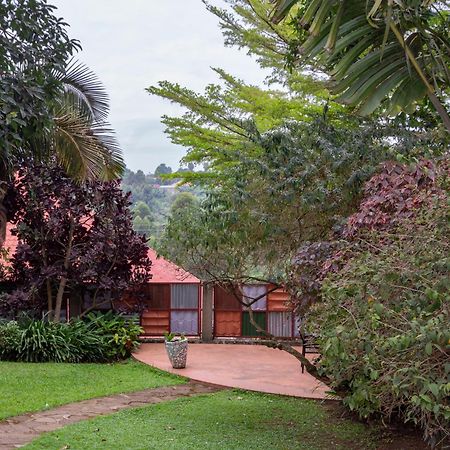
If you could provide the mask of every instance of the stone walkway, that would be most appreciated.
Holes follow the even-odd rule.
[[[223,389],[223,387],[204,383],[190,381],[186,384],[159,388],[86,400],[61,406],[50,410],[16,416],[0,421],[0,450],[8,450],[18,448],[28,443],[41,434],[59,429],[69,424],[92,418],[97,416],[110,414],[123,409],[132,408],[176,399],[182,397],[188,397],[200,394],[211,393]]]

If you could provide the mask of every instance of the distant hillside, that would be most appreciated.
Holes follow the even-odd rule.
[[[155,245],[164,230],[172,206],[179,195],[183,193],[188,193],[199,199],[203,196],[200,188],[185,185],[179,186],[177,179],[164,179],[163,175],[171,175],[172,169],[164,164],[160,164],[154,173],[145,174],[141,169],[135,172],[126,168],[122,180],[122,189],[126,192],[131,192],[132,196],[134,219],[134,229],[141,234],[145,234],[149,237],[151,245]],[[193,169],[192,168],[177,170],[186,172]]]

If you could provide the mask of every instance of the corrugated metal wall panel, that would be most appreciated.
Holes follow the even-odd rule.
[[[268,312],[268,331],[272,334],[277,337],[292,337],[292,314],[289,312]]]
[[[226,291],[222,288],[218,286],[214,286],[214,308],[217,310],[234,310],[236,311],[241,309],[241,305],[235,297],[235,296]]]
[[[171,284],[171,309],[197,309],[199,300],[199,290],[198,285],[192,284]]]
[[[290,296],[287,292],[280,288],[268,293],[268,311],[289,311],[290,307],[286,304],[289,300]]]
[[[248,337],[255,336],[259,336],[261,335],[250,322],[250,317],[248,312],[244,312],[242,315],[242,336]],[[266,329],[266,312],[254,312],[253,314],[255,322],[264,330]]]
[[[162,311],[146,310],[142,312],[141,319],[141,324],[144,329],[144,334],[149,335],[156,335],[160,336],[169,331],[170,326],[169,319],[169,311]]]
[[[251,303],[255,299],[263,295],[265,295],[250,306],[253,311],[266,310],[267,304],[267,297],[265,294],[267,293],[267,289],[266,285],[244,285],[242,289],[243,293],[243,301],[247,304]]]
[[[299,337],[300,335],[301,318],[298,316],[295,317],[294,326],[294,337]]]
[[[181,333],[187,335],[198,335],[198,311],[171,311],[171,320],[170,322],[171,332],[177,333]]]
[[[149,283],[143,288],[146,295],[145,302],[149,309],[157,309],[161,310],[170,308],[170,284],[153,284]]]
[[[221,337],[239,337],[241,334],[241,312],[223,311],[217,311],[216,309],[214,316],[214,335]]]

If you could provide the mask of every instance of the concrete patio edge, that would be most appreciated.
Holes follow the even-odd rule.
[[[140,349],[133,354],[134,358],[141,362],[171,373],[186,377],[192,380],[219,385],[231,388],[235,388],[266,393],[293,396],[302,398],[336,400],[329,392],[329,387],[320,382],[306,372],[302,374],[300,368],[300,364],[297,359],[285,352],[259,345],[247,345],[243,344],[225,345],[195,343],[189,346],[187,367],[183,369],[173,369],[168,359],[163,343],[148,343],[141,345]]]

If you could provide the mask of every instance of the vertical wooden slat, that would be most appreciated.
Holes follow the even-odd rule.
[[[277,337],[292,337],[292,313],[288,312],[268,312],[268,331],[272,334]]]
[[[301,318],[299,316],[295,316],[294,321],[294,337],[299,337],[300,335]]]

